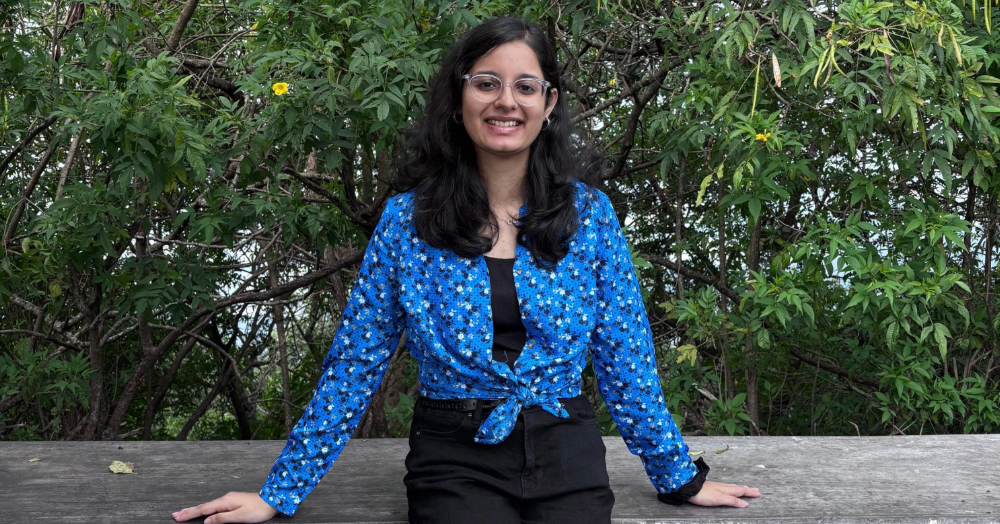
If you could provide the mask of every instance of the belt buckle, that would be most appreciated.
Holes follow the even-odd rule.
[[[473,416],[473,425],[477,425],[481,422],[482,418],[482,413],[484,401],[481,399],[475,399],[475,406]]]

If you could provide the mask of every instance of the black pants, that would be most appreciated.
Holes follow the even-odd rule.
[[[534,405],[523,408],[510,435],[501,444],[482,444],[472,441],[480,425],[473,423],[472,413],[417,408],[414,412],[409,438],[410,450],[405,460],[407,472],[405,478],[410,524],[501,524],[540,523],[603,524],[610,523],[615,497],[610,487],[605,459],[606,449],[596,423],[595,413],[586,395],[561,400],[571,417],[562,420]]]

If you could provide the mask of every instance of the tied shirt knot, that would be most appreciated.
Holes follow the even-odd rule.
[[[531,406],[539,406],[544,410],[559,418],[569,418],[568,413],[556,396],[540,395],[525,385],[518,383],[514,389],[514,395],[508,398],[491,412],[480,427],[474,439],[477,443],[496,444],[501,442],[511,433],[522,407]]]

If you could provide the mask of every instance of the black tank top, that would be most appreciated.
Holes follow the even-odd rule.
[[[491,306],[493,314],[494,332],[494,343],[492,348],[493,360],[504,362],[513,370],[514,363],[520,354],[526,342],[526,332],[521,320],[519,304],[513,277],[514,258],[507,259],[484,256],[489,272],[491,291]]]

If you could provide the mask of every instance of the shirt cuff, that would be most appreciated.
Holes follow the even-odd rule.
[[[683,505],[692,497],[696,495],[702,488],[710,468],[704,461],[704,459],[699,457],[694,463],[698,468],[698,472],[692,480],[685,484],[675,491],[667,493],[658,493],[657,498],[662,502],[673,505]]]

